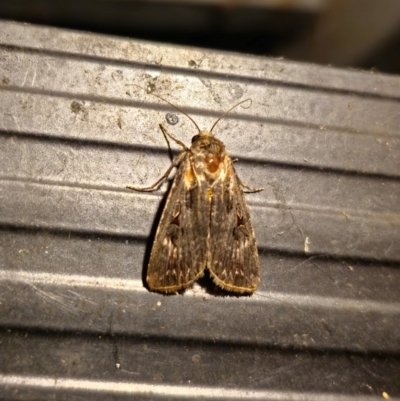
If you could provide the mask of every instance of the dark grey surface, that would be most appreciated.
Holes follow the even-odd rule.
[[[400,204],[399,77],[298,64],[285,61],[147,43],[0,21],[0,397],[18,399],[130,399],[135,398],[272,399],[351,399],[400,395]],[[208,129],[219,115],[237,102],[251,97],[252,108],[239,108],[218,124],[215,133],[239,161],[235,165],[242,180],[265,191],[247,196],[259,245],[261,264],[261,285],[252,297],[215,297],[207,279],[182,295],[166,297],[148,292],[143,285],[143,269],[164,190],[150,194],[127,191],[125,185],[146,185],[155,181],[170,164],[166,143],[158,127],[172,108],[131,85],[137,82],[189,111],[201,127]],[[184,116],[178,114],[179,122],[168,129],[188,145],[196,130]]]

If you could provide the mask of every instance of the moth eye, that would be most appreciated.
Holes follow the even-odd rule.
[[[193,136],[191,141],[192,143],[192,144],[198,140],[199,136],[200,135],[197,135]]]

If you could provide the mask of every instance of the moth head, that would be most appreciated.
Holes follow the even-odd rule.
[[[201,131],[196,135],[192,139],[192,145],[190,149],[194,159],[198,160],[201,164],[205,166],[206,170],[209,173],[214,174],[218,172],[222,165],[225,158],[225,147],[223,143],[219,139],[214,137],[210,131]]]
[[[191,141],[193,145],[193,143],[197,142],[202,139],[213,137],[213,134],[209,131],[203,131],[199,130],[199,133],[197,135],[193,136]]]

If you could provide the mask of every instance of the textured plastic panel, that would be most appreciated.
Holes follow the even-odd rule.
[[[380,400],[385,391],[390,397],[400,397],[400,112],[400,77],[292,63],[287,61],[170,46],[0,21],[0,397],[21,399],[194,399],[315,399],[352,400],[369,396]],[[235,159],[238,175],[249,185],[266,188],[263,192],[247,195],[258,241],[262,268],[260,289],[251,297],[214,296],[207,279],[182,295],[164,297],[147,291],[143,284],[143,271],[166,187],[155,193],[136,193],[125,189],[126,185],[146,185],[155,181],[171,163],[167,146],[158,126],[171,111],[180,121],[168,130],[187,144],[196,131],[189,120],[131,84],[138,83],[185,109],[205,129],[236,102],[252,98],[252,108],[239,108],[220,122],[215,131]]]

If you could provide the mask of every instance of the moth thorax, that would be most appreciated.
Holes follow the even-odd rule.
[[[219,142],[219,141],[214,138],[213,137],[208,146],[207,152],[206,150],[204,161],[208,172],[213,173],[217,172],[223,160],[223,148]]]
[[[218,170],[220,165],[222,161],[222,157],[220,153],[212,153],[210,152],[206,154],[204,161],[207,169],[210,173],[214,173]]]

